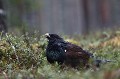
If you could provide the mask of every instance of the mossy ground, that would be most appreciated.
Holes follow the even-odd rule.
[[[70,38],[70,37],[62,35],[65,39],[66,40],[76,44],[91,52],[98,58],[103,59],[107,59],[112,60],[114,61],[107,64],[102,64],[99,70],[95,71],[92,70],[92,68],[85,70],[78,70],[70,68],[67,68],[61,69],[59,65],[57,64],[52,65],[47,62],[45,55],[45,49],[47,44],[47,40],[43,37],[45,36],[40,36],[39,33],[35,33],[31,35],[29,34],[22,35],[20,36],[16,36],[12,34],[1,35],[3,34],[1,32],[0,41],[0,79],[43,79],[114,79],[119,79],[120,77],[120,31],[117,31],[113,32],[107,32],[95,34],[93,34],[86,36],[82,36],[76,35]]]

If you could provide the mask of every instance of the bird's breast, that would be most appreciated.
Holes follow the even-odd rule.
[[[50,59],[57,61],[58,60],[66,58],[65,57],[65,53],[63,49],[50,49],[46,51],[46,56]]]

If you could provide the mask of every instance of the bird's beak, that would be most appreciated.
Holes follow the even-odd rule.
[[[50,37],[50,35],[51,34],[47,33],[46,32],[45,37]]]

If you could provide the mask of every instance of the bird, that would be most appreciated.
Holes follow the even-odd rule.
[[[47,61],[52,64],[53,63],[57,62],[57,63],[61,65],[64,64],[71,67],[76,68],[81,67],[85,67],[85,68],[89,67],[89,61],[92,59],[90,58],[94,59],[94,58],[93,54],[85,50],[79,46],[66,41],[61,37],[59,35],[55,34],[46,33],[45,36],[48,40],[48,44],[46,48],[46,53]],[[100,66],[99,64],[103,61],[101,60],[94,60],[94,62],[96,66]]]

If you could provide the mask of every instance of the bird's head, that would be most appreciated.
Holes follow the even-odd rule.
[[[64,39],[59,36],[60,35],[54,34],[52,34],[46,33],[45,36],[49,41],[54,40],[62,40]]]

